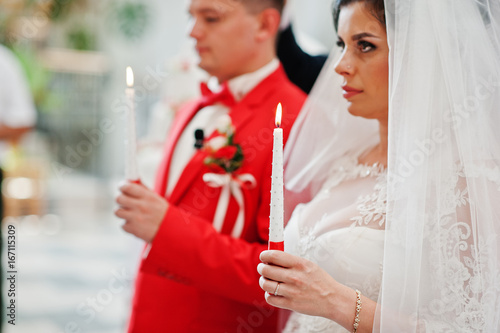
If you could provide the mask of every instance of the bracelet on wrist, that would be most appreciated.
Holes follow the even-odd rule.
[[[360,321],[359,317],[362,306],[361,297],[361,293],[360,291],[356,289],[355,291],[356,293],[356,307],[354,320],[353,327],[353,333],[356,333],[359,326]]]

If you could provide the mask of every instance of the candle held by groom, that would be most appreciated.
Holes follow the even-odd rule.
[[[127,102],[127,126],[125,143],[126,153],[126,157],[125,176],[126,180],[138,184],[140,183],[138,171],[136,154],[137,146],[135,111],[135,100],[134,77],[132,68],[130,66],[126,68],[126,79],[127,87],[125,91]]]

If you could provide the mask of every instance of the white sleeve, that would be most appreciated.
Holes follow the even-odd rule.
[[[36,112],[32,97],[27,84],[24,73],[21,68],[17,60],[11,52],[0,44],[0,123],[10,127],[29,127],[34,125],[36,121]]]

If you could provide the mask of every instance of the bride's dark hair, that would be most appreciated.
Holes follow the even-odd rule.
[[[361,2],[365,4],[375,18],[385,27],[386,22],[385,17],[385,13],[384,0],[335,0],[333,8],[333,18],[334,24],[336,31],[338,28],[338,23],[340,11],[342,8],[353,3],[357,2]]]

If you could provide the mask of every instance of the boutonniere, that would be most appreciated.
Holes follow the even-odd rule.
[[[209,139],[204,145],[204,149],[207,156],[204,160],[204,164],[215,170],[223,171],[226,173],[233,173],[239,169],[242,166],[244,157],[242,149],[239,144],[234,143],[234,127],[231,120],[231,118],[227,115],[220,117],[216,130],[216,135]]]
[[[234,143],[234,135],[235,129],[230,118],[227,114],[219,119],[216,129],[216,135],[206,142],[203,149],[207,155],[203,162],[216,172],[210,173],[205,173],[202,178],[208,186],[215,188],[221,188],[219,198],[213,220],[213,226],[219,233],[222,229],[231,197],[235,199],[239,207],[239,211],[233,226],[231,236],[235,238],[239,238],[244,230],[245,212],[245,206],[244,195],[241,189],[248,189],[255,188],[257,183],[253,175],[249,173],[243,174],[234,174],[242,166],[244,158],[241,145]]]

